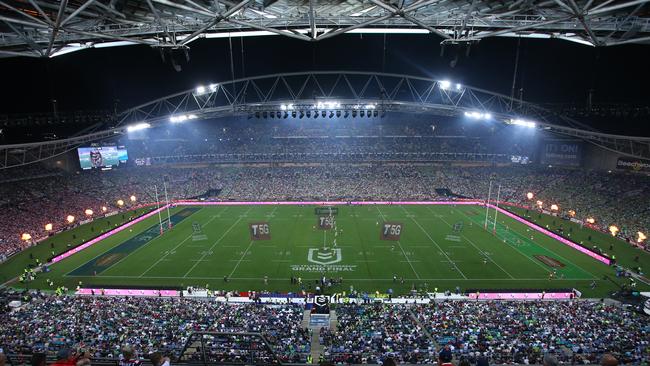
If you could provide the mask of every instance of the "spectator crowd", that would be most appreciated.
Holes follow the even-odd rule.
[[[650,326],[646,316],[617,305],[588,300],[519,302],[515,301],[461,301],[441,300],[427,304],[338,304],[335,309],[336,321],[313,334],[303,326],[303,307],[299,305],[248,303],[225,303],[203,298],[135,298],[92,296],[55,296],[32,293],[31,298],[18,308],[0,313],[0,347],[8,354],[43,353],[53,355],[74,349],[92,359],[138,359],[152,353],[168,356],[173,360],[195,361],[205,357],[213,362],[251,362],[251,351],[268,361],[277,356],[281,362],[300,363],[309,362],[313,336],[323,345],[321,360],[338,364],[375,364],[384,362],[389,358],[401,363],[420,364],[433,364],[443,352],[457,360],[473,363],[486,358],[490,364],[542,364],[544,356],[550,354],[562,364],[595,364],[606,353],[612,353],[623,363],[642,364],[650,362]],[[242,332],[258,333],[265,337],[269,348],[264,348],[254,336]],[[223,335],[205,334],[202,342],[191,334],[196,332],[219,332]]]
[[[305,362],[310,349],[310,336],[308,331],[301,327],[303,312],[301,306],[285,305],[261,306],[254,304],[230,304],[183,298],[146,298],[51,296],[37,293],[25,306],[13,311],[3,311],[0,315],[0,348],[10,354],[41,352],[54,355],[62,349],[83,348],[94,358],[119,359],[122,346],[127,345],[135,350],[140,357],[156,352],[178,358],[192,332],[251,332],[264,334],[270,345],[283,362]],[[222,353],[222,359],[228,356]]]
[[[46,236],[45,224],[52,223],[52,233],[70,226],[65,220],[68,215],[76,216],[76,222],[86,219],[85,210],[92,209],[95,217],[101,216],[103,206],[109,211],[126,210],[136,205],[156,202],[156,191],[160,201],[164,200],[163,185],[167,188],[169,199],[267,200],[447,200],[461,197],[487,200],[490,180],[496,186],[501,184],[501,201],[533,206],[536,200],[544,201],[547,210],[551,203],[558,204],[566,217],[568,210],[574,210],[578,219],[594,218],[601,230],[606,231],[609,225],[616,225],[620,230],[619,237],[635,242],[638,232],[648,233],[650,228],[650,208],[647,203],[650,192],[650,178],[646,176],[594,172],[572,169],[519,166],[479,166],[465,167],[446,165],[421,166],[415,163],[357,164],[347,163],[328,164],[313,163],[307,166],[303,165],[223,167],[203,164],[196,166],[176,165],[161,167],[133,167],[111,171],[96,171],[68,174],[58,171],[35,172],[20,179],[6,179],[0,185],[0,220],[4,223],[0,228],[0,260],[29,246],[31,242],[21,241],[21,235],[28,232],[34,240]],[[532,201],[525,198],[528,191],[536,195]],[[118,199],[126,202],[122,208],[117,205]],[[131,196],[136,196],[136,202],[129,201]]]

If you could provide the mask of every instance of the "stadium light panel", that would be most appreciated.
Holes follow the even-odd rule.
[[[535,128],[537,123],[529,121],[520,119],[511,119],[510,122],[510,124],[530,128]]]
[[[442,80],[444,81],[440,81],[439,84],[440,89],[444,90],[448,90],[451,86],[451,82],[448,80]]]
[[[206,90],[207,89],[203,86],[198,86],[196,89],[196,94],[201,95],[201,94],[205,94]]]
[[[324,102],[318,102],[314,107],[317,109],[333,109],[340,108],[341,104],[339,102],[335,101],[326,101]]]
[[[474,111],[465,111],[464,114],[467,117],[478,120],[488,120],[492,117],[490,113],[485,113]]]
[[[144,122],[143,123],[139,123],[134,125],[127,126],[127,132],[132,132],[141,130],[146,129],[151,127],[152,126],[148,123]]]
[[[170,122],[173,123],[180,123],[184,122],[188,120],[195,119],[197,118],[197,116],[193,114],[189,114],[191,115],[187,115],[171,116],[170,118]]]

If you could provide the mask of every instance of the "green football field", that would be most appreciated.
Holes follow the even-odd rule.
[[[46,278],[73,289],[81,280],[84,286],[105,287],[114,286],[177,287],[209,285],[211,289],[300,291],[301,286],[290,282],[290,276],[301,277],[305,290],[314,290],[315,281],[323,276],[343,279],[343,283],[332,288],[327,292],[349,292],[352,286],[354,290],[405,293],[414,288],[427,291],[453,289],[459,285],[461,289],[578,288],[587,296],[603,296],[617,287],[613,269],[504,215],[498,215],[495,236],[492,230],[494,210],[490,211],[490,230],[484,230],[485,209],[479,206],[385,205],[338,206],[338,213],[333,215],[336,229],[320,229],[320,221],[330,219],[326,214],[316,215],[316,206],[282,205],[245,205],[241,206],[179,206],[170,211],[173,228],[160,235],[157,214],[51,266],[51,272],[41,275],[28,286],[47,289]],[[268,226],[269,235],[253,237],[252,223],[262,235]],[[594,291],[589,288],[593,280],[598,284]],[[549,280],[549,272],[558,274]],[[389,236],[381,237],[384,229]],[[384,223],[398,226],[384,227]],[[604,280],[604,275],[615,280]]]

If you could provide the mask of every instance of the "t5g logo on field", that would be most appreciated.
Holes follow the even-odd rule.
[[[337,263],[342,260],[342,254],[340,248],[330,248],[326,249],[314,248],[310,248],[308,254],[308,260],[309,262],[323,265],[327,265]]]

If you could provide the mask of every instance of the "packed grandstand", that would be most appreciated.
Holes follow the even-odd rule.
[[[635,245],[638,233],[650,227],[647,199],[650,195],[650,178],[644,175],[616,173],[508,162],[513,147],[489,141],[484,135],[469,145],[466,140],[404,136],[372,139],[316,138],[325,132],[316,130],[303,139],[263,139],[240,130],[232,133],[236,138],[216,135],[202,147],[182,141],[136,141],[129,145],[131,157],[149,162],[115,170],[69,173],[57,168],[23,168],[19,177],[10,170],[2,173],[1,247],[4,260],[36,242],[21,240],[21,233],[31,233],[35,239],[78,225],[64,221],[67,214],[82,218],[88,207],[100,213],[103,207],[123,211],[157,202],[153,186],[167,181],[171,200],[191,199],[226,201],[359,201],[487,199],[490,181],[502,186],[501,201],[538,209],[526,194],[532,192],[536,200],[561,205],[566,219],[596,218],[594,228],[606,232],[613,223],[620,228],[620,238]],[[563,363],[580,364],[597,363],[605,353],[615,353],[620,362],[642,364],[650,360],[650,325],[646,316],[603,300],[510,302],[442,301],[407,305],[366,303],[350,293],[359,304],[341,303],[335,307],[337,327],[308,328],[303,321],[303,305],[213,302],[204,299],[152,297],[101,297],[99,289],[94,296],[59,296],[45,292],[18,293],[12,290],[2,292],[3,307],[12,301],[28,301],[23,306],[0,315],[1,348],[10,355],[43,353],[65,357],[72,346],[94,360],[122,360],[126,357],[143,358],[157,351],[179,361],[193,332],[248,332],[264,334],[279,363],[315,362],[311,347],[317,343],[319,361],[352,364],[381,363],[391,359],[400,363],[431,364],[438,362],[449,351],[455,360],[473,363],[485,359],[494,364],[541,364],[548,353]],[[250,350],[233,343],[214,342],[204,345],[204,356],[218,363],[254,363]],[[460,162],[453,159],[432,164],[409,161],[408,154],[434,150],[439,153],[467,154],[475,158]],[[382,163],[364,159],[377,153]],[[227,292],[226,299],[239,296],[238,292]],[[527,150],[514,147],[518,154],[525,155]],[[491,154],[504,154],[497,162]],[[126,200],[124,206],[117,206],[117,200]]]
[[[648,42],[650,1],[574,0],[539,1],[381,0],[244,1],[0,0],[0,68],[29,81],[1,88],[0,127],[0,365],[112,366],[273,365],[431,365],[440,366],[650,364],[650,137],[639,137],[650,110],[639,85],[647,85],[648,73],[640,48],[618,54],[605,52],[606,46]],[[517,37],[500,50],[486,39]],[[2,57],[43,56],[32,64]],[[284,36],[293,43],[269,42],[263,35]],[[167,70],[150,63],[151,48]],[[83,50],[89,58],[60,55]],[[409,39],[409,33],[422,33],[420,42]],[[585,52],[577,43],[598,46]],[[336,43],[316,42],[338,35]]]
[[[103,207],[126,210],[134,206],[155,202],[154,187],[167,180],[171,199],[205,199],[250,201],[273,200],[448,200],[459,198],[488,199],[490,181],[502,186],[502,201],[533,207],[538,201],[563,207],[563,216],[569,218],[569,211],[582,221],[593,218],[595,226],[606,233],[613,224],[620,229],[620,237],[631,242],[637,242],[638,232],[647,233],[650,226],[649,209],[645,203],[650,195],[650,179],[647,175],[617,173],[535,164],[512,164],[511,157],[532,157],[541,143],[533,136],[527,136],[530,141],[505,129],[489,130],[447,122],[433,128],[425,121],[395,124],[382,119],[382,123],[364,121],[319,125],[310,123],[280,122],[261,124],[257,121],[218,122],[182,130],[172,127],[153,132],[149,139],[127,140],[131,159],[141,163],[127,168],[104,172],[66,172],[58,168],[26,167],[18,177],[10,170],[0,174],[0,203],[4,208],[0,213],[5,224],[0,229],[1,255],[8,256],[31,244],[20,239],[24,232],[35,238],[42,238],[69,225],[65,219],[69,214],[81,219],[88,208],[100,213]],[[30,220],[10,220],[20,215]],[[125,199],[126,205],[122,207],[115,203]],[[44,230],[47,223],[52,223],[53,229]],[[529,192],[534,194],[535,200],[526,198]],[[207,137],[193,143],[197,136]]]

